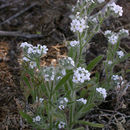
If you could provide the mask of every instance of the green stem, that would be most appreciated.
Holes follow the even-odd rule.
[[[71,105],[70,112],[70,121],[69,128],[72,129],[73,125],[72,123],[75,121],[75,102]],[[75,90],[72,90],[71,94],[72,100],[73,101],[77,100],[76,99],[76,95]]]

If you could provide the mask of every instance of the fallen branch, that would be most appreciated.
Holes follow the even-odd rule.
[[[4,22],[0,23],[0,25],[2,25],[6,23],[8,23],[12,20],[21,15],[33,7],[37,5],[37,3],[34,3],[32,4],[19,12],[12,16],[6,20]]]
[[[46,36],[44,34],[44,36],[40,34],[32,34],[22,33],[14,31],[0,31],[0,36],[10,36],[17,37],[21,37],[29,39],[34,38],[42,38]]]
[[[9,3],[3,4],[0,6],[0,9],[7,8],[8,7],[21,1],[22,0],[17,0],[17,1]]]

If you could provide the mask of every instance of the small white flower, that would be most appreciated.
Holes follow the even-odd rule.
[[[112,33],[112,31],[110,30],[106,30],[104,34],[106,36],[107,35],[111,35]]]
[[[117,75],[113,75],[112,78],[112,80],[116,81],[119,80],[123,80],[122,76]]]
[[[94,17],[93,19],[92,17],[92,22],[97,23],[98,23],[98,21],[96,17]]]
[[[59,105],[59,109],[62,110],[66,107],[63,105]]]
[[[104,98],[104,100],[107,96],[107,94],[106,89],[102,88],[96,88],[96,91],[100,93],[100,95],[101,93]]]
[[[123,10],[121,6],[117,5],[113,2],[114,3],[112,3],[107,6],[111,8],[109,9],[114,12],[116,14],[120,16],[124,15],[123,14]]]
[[[69,63],[73,66],[75,66],[75,64],[72,58],[70,57],[68,57],[68,63]]]
[[[23,57],[23,61],[26,61],[27,62],[31,60],[26,57]]]
[[[97,0],[98,3],[102,3],[106,0]]]
[[[40,103],[42,103],[44,99],[43,98],[39,98]]]
[[[75,83],[82,83],[86,80],[90,80],[90,74],[87,69],[86,71],[84,68],[78,67],[75,71],[74,69],[74,73],[72,81]]]
[[[38,122],[42,119],[41,118],[39,115],[37,116],[34,118],[33,117],[33,122]]]
[[[66,74],[66,70],[64,68],[61,72],[64,77]]]
[[[57,79],[58,80],[62,79],[62,76],[58,76]]]
[[[58,123],[58,128],[61,129],[61,128],[65,128],[65,124],[67,123],[60,121],[59,125]]]
[[[87,102],[87,100],[83,98],[79,98],[81,99],[75,100],[81,102],[84,104],[88,103]]]
[[[122,51],[117,51],[117,56],[118,54],[119,58],[122,58],[124,56],[124,52]]]
[[[36,67],[36,62],[31,61],[30,64],[30,68],[32,68],[32,69]]]
[[[126,36],[129,36],[129,30],[123,29],[122,29],[118,32],[121,34],[126,34]]]
[[[109,38],[108,36],[108,40],[112,45],[113,43],[113,45],[117,43],[118,39],[118,35],[115,34],[111,35]]]
[[[22,42],[24,43],[21,43],[20,47],[24,48],[27,47],[32,47],[32,45],[26,42]]]
[[[32,54],[30,53],[34,53],[34,51],[32,47],[30,47],[29,46],[28,51],[27,53]]]
[[[39,98],[39,100],[37,96],[36,98],[36,102],[38,102],[42,103],[44,99],[43,98]]]
[[[111,65],[112,63],[112,61],[108,61],[108,64]]]
[[[74,47],[79,45],[79,41],[73,40],[75,41],[71,41],[70,44],[71,47]]]
[[[64,100],[67,104],[68,100],[65,96]]]
[[[86,27],[86,23],[85,19],[81,18],[82,19],[76,19],[72,20],[71,25],[71,31],[76,32],[80,32],[81,34],[84,30],[84,29],[88,27],[87,25]]]

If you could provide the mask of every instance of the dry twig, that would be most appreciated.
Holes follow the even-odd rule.
[[[15,31],[0,31],[0,36],[10,36],[17,37],[21,37],[29,39],[34,38],[41,38],[45,37],[45,35],[37,34],[32,34],[22,33]]]
[[[33,7],[37,5],[37,3],[34,3],[32,4],[19,12],[12,16],[6,20],[4,22],[0,23],[0,25],[2,25],[6,23],[8,23],[12,20],[21,15]]]

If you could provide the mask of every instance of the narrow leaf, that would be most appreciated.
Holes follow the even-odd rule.
[[[105,126],[102,124],[89,122],[87,121],[78,121],[78,124],[86,125],[94,127],[103,128]]]
[[[32,119],[29,115],[22,111],[20,111],[20,116],[21,114],[22,118],[26,119],[28,123],[32,123]]]
[[[69,79],[72,74],[72,72],[69,73],[60,80],[55,89],[56,90],[58,90],[61,86],[65,84],[68,79]]]
[[[95,66],[103,59],[103,55],[101,55],[97,57],[90,62],[87,67],[87,70],[90,71],[93,69],[94,69]]]

